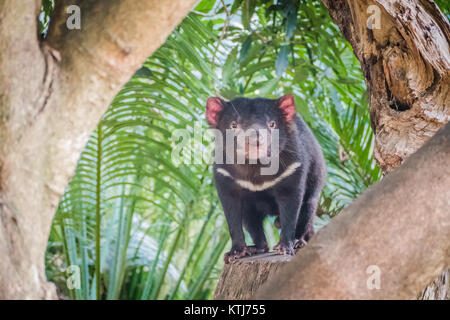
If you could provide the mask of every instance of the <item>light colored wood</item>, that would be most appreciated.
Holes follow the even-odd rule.
[[[243,300],[250,299],[257,290],[263,284],[283,267],[288,262],[292,259],[292,256],[284,255],[276,255],[274,251],[266,254],[257,255],[237,260],[229,264],[225,264],[221,274],[220,279],[215,291],[214,299],[219,300]]]

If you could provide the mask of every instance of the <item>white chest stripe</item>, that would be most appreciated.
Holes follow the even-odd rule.
[[[216,171],[224,176],[228,177],[234,180],[237,184],[243,188],[247,189],[254,192],[258,191],[262,191],[270,188],[274,186],[287,177],[293,174],[298,167],[302,164],[299,162],[294,162],[286,168],[284,172],[279,176],[274,179],[269,181],[265,181],[264,183],[260,184],[255,184],[249,181],[239,179],[235,179],[229,172],[222,168],[215,169]]]

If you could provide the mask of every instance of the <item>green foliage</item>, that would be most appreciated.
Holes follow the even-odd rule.
[[[42,3],[41,14],[39,15],[38,22],[38,35],[41,36],[45,36],[50,22],[50,16],[54,8],[54,0],[43,0]]]
[[[448,19],[450,19],[450,4],[448,0],[435,0],[434,2],[436,3],[442,12],[447,18]]]
[[[372,160],[373,136],[370,126],[365,88],[358,61],[319,1],[280,0],[274,5],[272,1],[224,1],[203,0],[172,34],[165,43],[142,67],[116,97],[89,141],[80,159],[76,172],[59,205],[52,228],[47,255],[47,276],[56,283],[62,294],[73,299],[203,299],[210,298],[222,266],[222,255],[229,245],[229,235],[213,183],[210,166],[202,163],[176,165],[170,158],[175,144],[171,137],[175,129],[186,128],[193,133],[195,121],[200,121],[205,129],[204,106],[208,96],[219,95],[228,99],[241,95],[275,97],[290,93],[295,95],[298,110],[311,127],[322,145],[329,171],[328,182],[323,194],[316,227],[321,227],[366,188],[380,177],[380,171]],[[80,288],[70,290],[65,283],[75,275],[73,266],[80,271]],[[264,225],[271,246],[277,241],[278,233],[269,221]]]

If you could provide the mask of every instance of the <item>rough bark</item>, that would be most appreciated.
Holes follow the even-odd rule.
[[[241,259],[225,265],[222,271],[219,282],[214,293],[214,299],[219,300],[246,300],[251,298],[256,292],[268,279],[272,277],[288,262],[293,258],[290,256],[283,256],[277,255],[273,252]]]
[[[71,3],[80,2],[82,21],[81,30],[68,30],[65,25],[66,18],[65,9],[72,1],[64,1],[64,6],[57,6],[47,40],[40,42],[37,36],[37,18],[40,8],[40,1],[25,1],[1,0],[0,5],[0,109],[0,257],[0,299],[40,299],[56,297],[54,287],[46,282],[44,267],[44,256],[52,219],[59,200],[74,171],[79,156],[89,136],[112,99],[151,53],[159,47],[174,28],[198,0],[183,0],[161,1],[154,0],[76,1]]]
[[[335,1],[322,0],[330,14],[352,46],[363,70],[370,99],[371,124],[375,134],[374,157],[385,174],[397,168],[405,158],[414,152],[444,124],[450,120],[450,54],[449,49],[450,27],[448,21],[433,1],[427,0],[406,1],[402,0],[385,0],[365,1],[357,0]],[[450,296],[450,288],[448,281],[444,284],[439,279],[422,293],[420,297],[437,296],[439,291],[446,291]],[[379,14],[379,28],[370,22],[378,10]],[[442,278],[449,279],[450,270]],[[433,289],[436,294],[430,294]]]
[[[450,271],[448,268],[447,271],[442,274],[422,291],[418,296],[417,299],[424,300],[450,300],[450,279],[449,277]]]
[[[349,206],[316,234],[304,248],[299,251],[295,258],[265,284],[256,294],[256,298],[269,299],[275,297],[283,299],[413,299],[432,280],[450,266],[450,123],[443,128],[419,150],[408,158],[403,165],[369,188]],[[380,270],[380,289],[371,289],[367,284],[372,274],[370,267]]]
[[[450,54],[449,49],[450,27],[448,21],[435,4],[429,0],[383,0],[369,1],[355,0],[335,1],[323,0],[330,14],[352,46],[355,54],[361,64],[370,99],[371,122],[375,135],[374,158],[385,173],[398,167],[406,157],[415,151],[444,124],[450,120]],[[368,21],[375,13],[377,9],[379,13],[379,30],[375,24],[368,28]]]

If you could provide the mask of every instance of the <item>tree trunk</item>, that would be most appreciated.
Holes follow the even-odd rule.
[[[150,0],[134,1],[130,0],[112,1],[57,1],[47,39],[39,42],[37,28],[37,19],[41,6],[41,0],[27,1],[1,0],[0,5],[0,109],[0,257],[0,299],[48,299],[56,297],[54,286],[46,282],[44,267],[44,257],[52,220],[59,201],[74,171],[78,159],[90,134],[94,129],[111,100],[151,53],[161,45],[172,30],[191,9],[198,0],[178,0],[164,1]],[[81,30],[69,30],[66,26],[66,7],[77,2],[81,9]]]
[[[331,16],[353,48],[355,54],[361,64],[370,99],[371,124],[375,135],[374,158],[385,173],[390,172],[401,164],[405,158],[414,152],[444,124],[450,120],[450,58],[449,45],[450,29],[448,21],[433,2],[429,0],[379,0],[373,1],[351,0],[335,1],[323,0]]]
[[[449,277],[450,271],[448,268],[447,271],[442,274],[422,291],[418,296],[417,299],[426,300],[450,300],[450,279]]]
[[[402,0],[380,0],[372,1],[350,0],[340,1],[322,0],[330,14],[354,49],[354,53],[360,62],[365,78],[370,100],[371,125],[375,135],[374,158],[385,174],[400,166],[404,159],[414,152],[444,124],[450,120],[450,56],[449,47],[450,29],[448,21],[433,1],[427,0],[406,1]],[[421,293],[418,298],[450,296],[449,269],[444,274]]]

